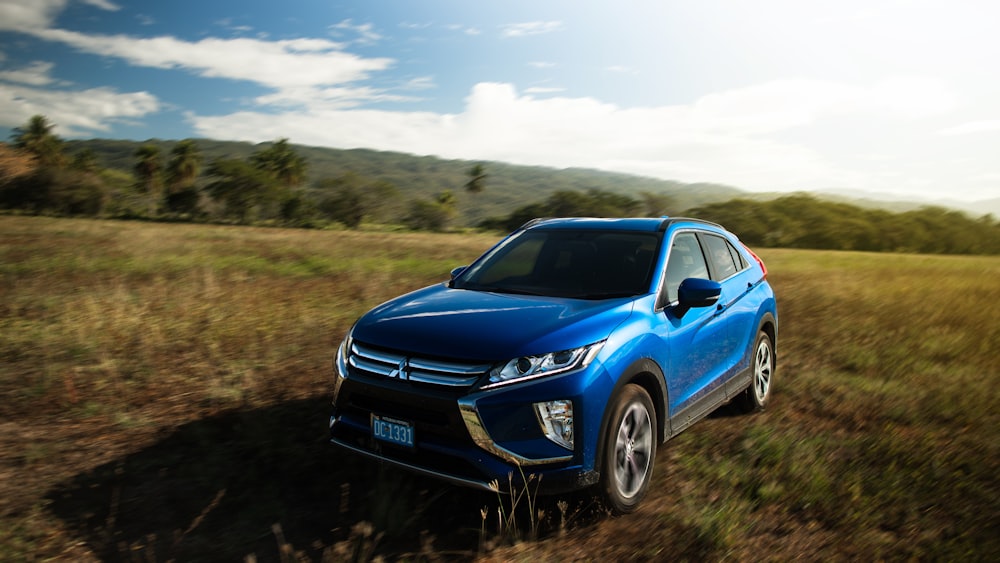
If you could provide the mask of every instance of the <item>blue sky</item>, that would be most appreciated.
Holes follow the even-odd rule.
[[[1000,197],[1000,42],[994,28],[1000,17],[1000,3],[989,1],[837,0],[565,1],[253,1],[0,0],[0,125],[8,133],[38,112],[47,116],[64,138],[177,139],[199,137],[260,142],[285,137],[298,144],[344,148],[362,147],[452,158],[612,170],[689,182],[719,182],[754,191],[861,190],[914,199],[974,200]]]

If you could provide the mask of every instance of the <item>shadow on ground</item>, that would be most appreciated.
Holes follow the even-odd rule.
[[[50,507],[103,561],[131,560],[238,561],[253,553],[258,561],[282,560],[292,550],[312,560],[366,558],[378,553],[393,557],[430,551],[464,559],[475,555],[480,546],[481,508],[497,505],[497,496],[452,487],[349,455],[327,443],[328,398],[291,401],[263,409],[234,411],[182,425],[150,447],[77,476],[49,492]]]

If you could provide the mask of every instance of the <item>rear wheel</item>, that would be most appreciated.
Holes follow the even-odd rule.
[[[630,513],[636,509],[647,491],[654,464],[656,449],[656,416],[649,394],[639,385],[629,384],[622,389],[612,406],[612,414],[604,441],[605,447],[600,485],[602,495],[609,509],[616,514]]]
[[[747,389],[734,400],[734,404],[742,411],[747,413],[764,410],[769,400],[771,393],[771,387],[775,366],[774,346],[769,335],[762,330],[757,337],[751,362],[751,382]]]

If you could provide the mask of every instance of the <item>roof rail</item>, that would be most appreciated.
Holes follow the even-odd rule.
[[[699,223],[719,228],[725,230],[725,227],[719,224],[709,221],[701,219],[688,217],[665,217],[663,222],[661,225],[661,230],[665,230],[670,225],[679,222],[692,222]]]
[[[536,224],[549,219],[549,217],[537,217],[530,220],[525,223],[516,229],[515,231],[523,230],[535,225]]]

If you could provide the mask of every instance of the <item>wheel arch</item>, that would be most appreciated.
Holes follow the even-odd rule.
[[[763,331],[770,338],[775,359],[777,361],[777,320],[771,312],[766,312],[762,317],[758,324],[758,332]]]
[[[606,436],[611,414],[609,406],[614,404],[615,399],[626,385],[635,384],[644,389],[651,398],[657,420],[656,426],[658,443],[662,443],[667,439],[668,433],[667,426],[668,394],[663,373],[659,366],[652,359],[644,358],[636,361],[627,368],[617,380],[604,407],[598,437],[595,459],[595,469],[603,466]]]

